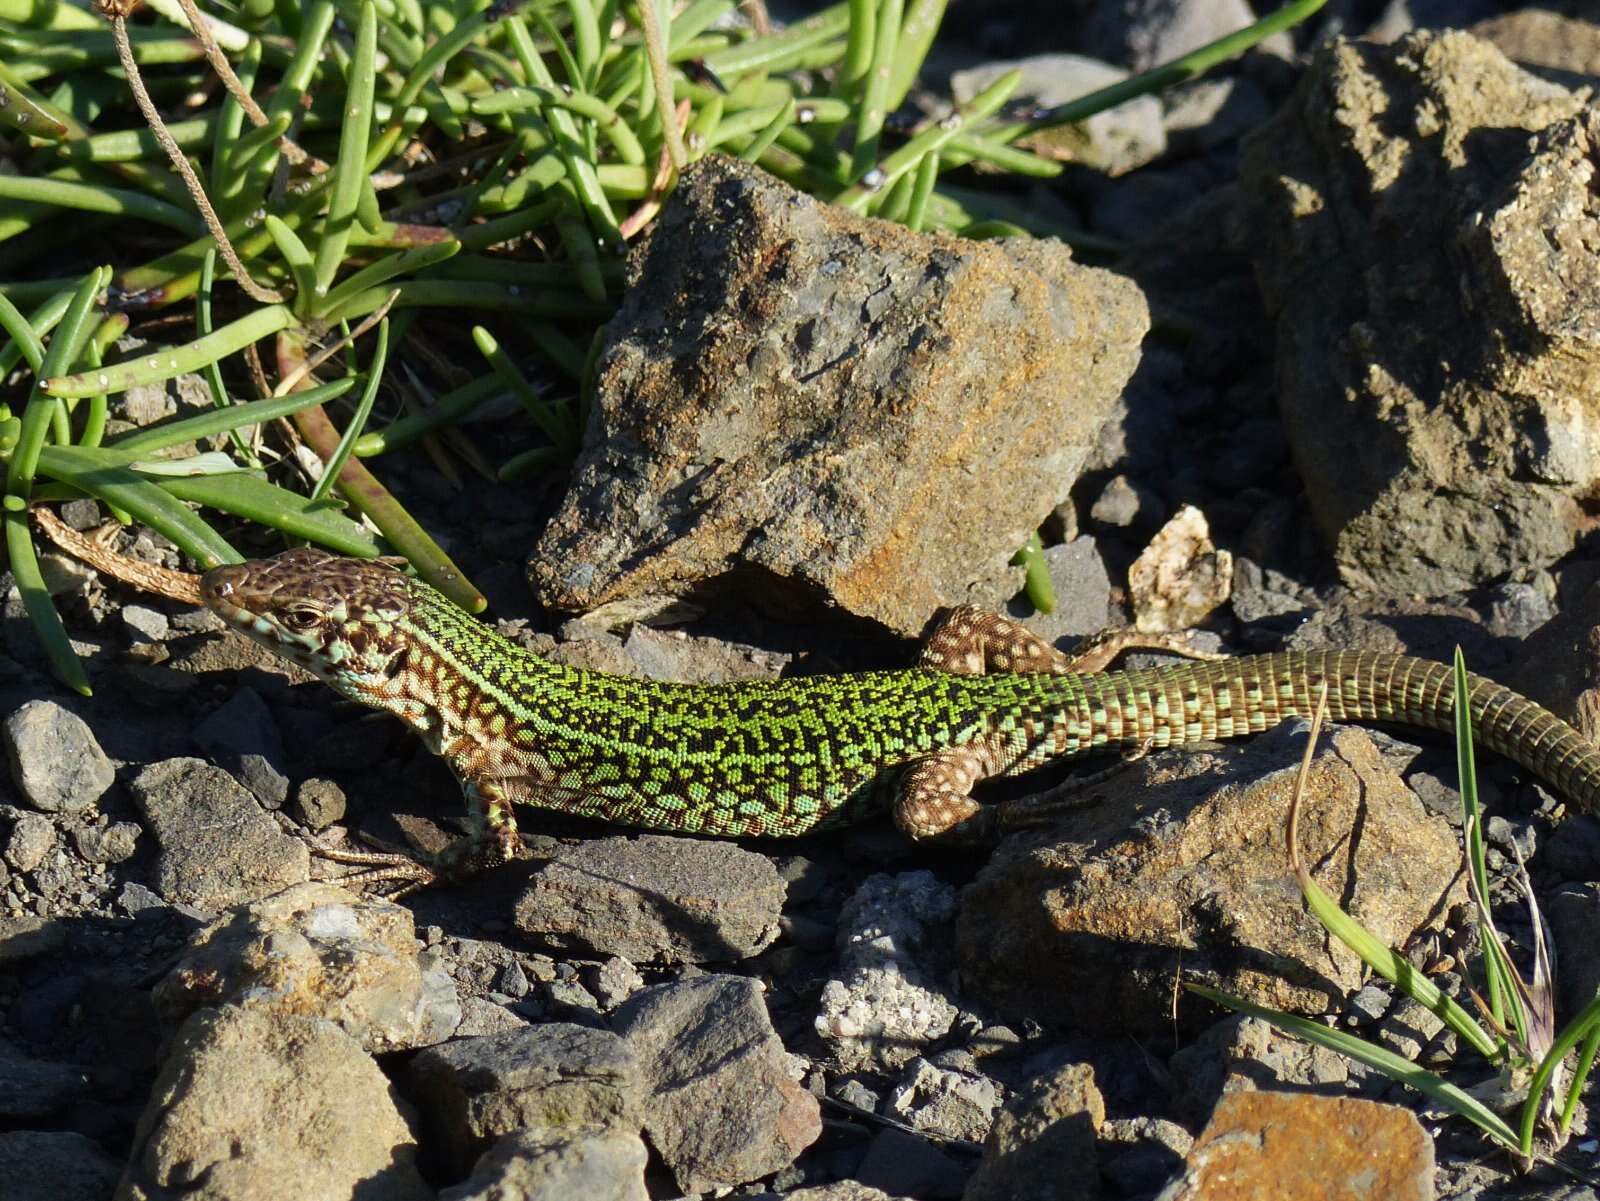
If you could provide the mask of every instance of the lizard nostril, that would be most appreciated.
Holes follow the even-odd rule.
[[[228,564],[211,569],[202,575],[200,583],[201,598],[208,603],[214,600],[231,597],[242,581],[245,574],[245,564]]]

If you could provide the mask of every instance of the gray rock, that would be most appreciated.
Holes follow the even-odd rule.
[[[1465,29],[1477,22],[1496,17],[1500,8],[1491,0],[1389,0],[1382,13],[1365,34],[1373,41],[1391,41],[1416,29]]]
[[[288,797],[289,783],[286,773],[287,757],[282,738],[270,709],[254,689],[240,686],[226,702],[212,712],[192,730],[191,735],[196,745],[211,759],[234,775],[269,809],[279,809]]]
[[[122,607],[120,611],[121,619],[130,632],[134,642],[162,642],[172,633],[168,616],[146,606],[129,604]]]
[[[346,797],[341,787],[334,781],[318,777],[312,777],[302,781],[297,788],[294,801],[295,816],[313,832],[320,832],[343,818],[346,812]]]
[[[125,862],[136,853],[138,839],[143,831],[135,822],[115,822],[107,826],[86,826],[74,828],[72,832],[74,843],[80,856],[90,863],[110,864]]]
[[[1140,1117],[1125,1119],[1109,1119],[1101,1124],[1099,1141],[1102,1176],[1124,1195],[1151,1196],[1182,1167],[1183,1158],[1192,1146],[1193,1136],[1181,1124],[1165,1119]]]
[[[1592,584],[1580,600],[1552,618],[1529,636],[1506,683],[1527,697],[1542,704],[1578,728],[1593,741],[1600,741],[1600,616],[1600,583]]]
[[[1510,59],[1544,77],[1569,86],[1580,86],[1600,82],[1600,26],[1593,21],[1542,9],[1522,9],[1480,22],[1470,32],[1493,43]]]
[[[1233,141],[1264,122],[1270,115],[1272,106],[1263,92],[1249,79],[1239,76],[1197,79],[1162,93],[1162,99],[1166,106],[1164,120],[1169,148],[1174,155],[1206,154]]]
[[[115,1189],[122,1167],[98,1144],[80,1134],[67,1131],[14,1130],[0,1133],[0,1180],[4,1180],[6,1201],[103,1201]]]
[[[1147,535],[1160,525],[1165,516],[1164,506],[1159,496],[1138,482],[1120,474],[1109,480],[1090,509],[1090,519],[1100,525],[1117,529],[1142,528]]]
[[[64,502],[59,509],[59,515],[64,523],[71,528],[80,532],[86,532],[100,525],[103,519],[98,502],[89,497]]]
[[[1295,719],[1244,744],[1149,755],[1096,788],[1098,804],[1066,813],[1049,833],[1009,839],[964,893],[958,924],[958,947],[965,990],[1007,1012],[1106,1033],[1171,1030],[1174,972],[1266,1006],[1309,1014],[1328,1013],[1365,982],[1364,965],[1312,917],[1283,865],[1283,824],[1304,744],[1306,723]],[[1363,731],[1337,727],[1313,757],[1308,796],[1316,798],[1300,814],[1300,844],[1321,885],[1384,944],[1400,946],[1439,917],[1460,892],[1460,849],[1448,823],[1429,815]],[[1208,1007],[1184,1001],[1178,1019],[1191,1024],[1209,1015]]]
[[[713,638],[691,637],[679,631],[666,631],[635,623],[624,640],[623,651],[635,666],[635,674],[649,679],[701,683],[720,683],[741,680],[776,678],[793,656],[733,644]]]
[[[434,1196],[414,1167],[415,1140],[388,1080],[358,1044],[332,1024],[312,1017],[225,1007],[198,1011],[181,1026],[135,1134],[130,1160],[117,1195],[119,1201],[279,1201],[285,1198],[381,1197],[388,1201],[423,1201]]]
[[[202,1006],[222,1004],[315,1017],[334,1023],[372,1053],[429,1046],[449,1036],[462,1018],[453,982],[441,969],[427,965],[418,954],[411,911],[381,899],[365,899],[331,884],[306,882],[239,908],[193,935],[180,960],[154,989],[154,998],[169,1019],[176,1022]]]
[[[1505,582],[1492,586],[1485,597],[1488,607],[1486,626],[1497,637],[1524,639],[1555,617],[1557,612],[1555,580],[1548,572],[1539,572],[1534,582]]]
[[[617,1009],[613,1026],[639,1060],[644,1089],[645,1130],[682,1192],[691,1193],[742,1184],[785,1167],[822,1132],[817,1099],[798,1085],[798,1063],[786,1053],[771,1024],[758,982],[741,977],[709,975],[643,990]]]
[[[1017,144],[1049,158],[1079,163],[1111,176],[1121,175],[1158,158],[1167,150],[1161,105],[1157,97],[1145,94],[1095,114],[1085,120],[1047,130],[1019,139]],[[949,82],[953,99],[964,104],[1013,69],[1023,73],[1010,103],[1036,108],[1053,108],[1128,79],[1129,72],[1099,60],[1074,54],[1055,53],[997,62],[953,73]]]
[[[604,961],[594,972],[592,991],[604,1008],[608,1010],[616,1007],[644,986],[644,980],[635,966],[627,960],[617,956],[612,956]]]
[[[93,1090],[87,1075],[76,1066],[33,1058],[16,1051],[5,1042],[0,1042],[0,1118],[8,1121],[40,1118],[55,1114],[92,1095]]]
[[[87,724],[77,715],[50,701],[36,700],[20,706],[4,722],[4,741],[14,781],[28,803],[44,812],[76,812],[98,801],[114,780],[114,767],[99,745]]]
[[[1244,144],[1242,202],[1264,290],[1278,326],[1278,395],[1291,448],[1313,512],[1348,586],[1391,594],[1435,596],[1557,560],[1588,525],[1581,504],[1600,478],[1600,455],[1583,380],[1600,357],[1600,289],[1590,245],[1600,227],[1587,178],[1598,116],[1582,98],[1521,71],[1485,42],[1459,33],[1415,33],[1390,46],[1339,42],[1321,48],[1290,104]]]
[[[1101,57],[1126,65],[1139,72],[1168,62],[1202,46],[1251,25],[1256,18],[1246,0],[1098,0],[1089,23],[1089,42]]]
[[[894,1070],[950,1031],[958,1012],[952,986],[951,927],[957,908],[956,889],[940,882],[927,870],[894,876],[876,875],[868,878],[845,905],[838,921],[839,975],[824,985],[814,1025],[844,1070]]]
[[[637,1132],[642,1101],[640,1067],[634,1050],[615,1034],[567,1023],[548,1023],[486,1036],[458,1040],[424,1050],[413,1059],[408,1070],[410,1089],[437,1141],[458,1171],[463,1171],[498,1138],[524,1128],[536,1128],[550,1135],[565,1136]]]
[[[160,847],[155,874],[156,889],[170,902],[185,903],[213,910],[256,899],[289,884],[304,882],[309,876],[310,853],[302,842],[285,834],[263,813],[256,799],[223,770],[194,758],[175,758],[147,766],[129,784],[134,800]]]
[[[982,1160],[964,1195],[963,1201],[1022,1201],[1068,1201],[1097,1195],[1100,1187],[1095,1138],[1106,1117],[1104,1101],[1095,1083],[1093,1069],[1085,1063],[1071,1063],[1030,1079],[1005,1105],[989,1133]]]
[[[915,1129],[951,1139],[980,1143],[988,1134],[1001,1098],[1000,1085],[987,1077],[937,1067],[923,1058],[912,1060],[886,1101],[884,1112]]]
[[[32,813],[20,813],[13,825],[5,844],[4,861],[18,872],[31,872],[38,868],[45,858],[56,847],[57,835],[55,827],[48,818]]]
[[[1065,248],[1054,242],[971,243],[866,220],[799,194],[753,168],[713,156],[695,163],[629,260],[630,285],[601,359],[599,395],[569,492],[529,561],[530,580],[547,607],[587,610],[622,598],[687,593],[735,575],[760,578],[762,600],[776,608],[814,605],[819,598],[905,633],[917,633],[937,608],[966,601],[997,604],[1018,586],[1010,555],[1065,496],[1136,359],[1148,318],[1142,299],[1125,279],[1074,264]]]
[[[1600,884],[1567,884],[1557,890],[1547,899],[1545,912],[1559,957],[1558,994],[1561,1014],[1569,1016],[1577,1013],[1600,992],[1600,948],[1596,947],[1593,933],[1600,918]]]
[[[643,1178],[648,1152],[637,1134],[621,1131],[597,1135],[556,1134],[542,1130],[521,1130],[501,1137],[480,1159],[465,1183],[442,1191],[438,1201],[649,1201]]]
[[[1301,1041],[1259,1019],[1242,1015],[1233,1015],[1212,1026],[1171,1056],[1168,1068],[1177,1087],[1175,1098],[1181,1117],[1192,1126],[1201,1125],[1221,1097],[1237,1090],[1275,1088],[1287,1085],[1318,1086],[1324,1091],[1345,1089],[1360,1072],[1359,1066],[1334,1051]]]
[[[620,956],[634,962],[707,962],[745,959],[771,944],[778,934],[785,887],[768,859],[729,843],[658,835],[600,838],[559,849],[555,859],[533,880],[515,905],[514,923],[531,938],[557,947]]]
[[[912,1201],[909,1197],[888,1194],[880,1189],[851,1180],[844,1180],[826,1185],[799,1188],[782,1193],[763,1193],[752,1197],[748,1201]]]
[[[1380,1024],[1377,1041],[1408,1061],[1415,1063],[1422,1062],[1425,1051],[1446,1028],[1443,1020],[1426,1007],[1409,997],[1400,997]]]
[[[892,1127],[880,1131],[872,1140],[856,1174],[861,1185],[889,1193],[934,1201],[961,1197],[972,1168],[970,1160],[958,1160],[927,1139]]]
[[[67,923],[60,919],[49,919],[31,916],[14,916],[0,915],[0,964],[16,963],[56,952],[65,944]]]

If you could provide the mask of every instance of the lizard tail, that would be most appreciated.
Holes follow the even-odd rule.
[[[1201,664],[1185,664],[1145,671],[1081,676],[1098,745],[1170,745],[1227,738],[1264,730],[1291,716],[1312,716],[1324,681],[1328,688],[1328,718],[1338,721],[1390,723],[1447,731],[1453,728],[1453,671],[1447,663],[1385,653],[1320,651],[1275,653]],[[1554,713],[1490,679],[1468,674],[1469,698],[1475,740],[1515,761],[1554,787],[1565,799],[1588,811],[1600,811],[1600,747]]]

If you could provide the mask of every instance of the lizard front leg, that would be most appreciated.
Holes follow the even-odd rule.
[[[521,780],[462,780],[462,792],[467,806],[469,830],[432,854],[377,851],[355,851],[308,839],[318,857],[365,869],[339,877],[336,882],[355,889],[381,891],[389,900],[397,900],[438,883],[459,881],[519,858],[524,848],[514,818],[513,797]]]

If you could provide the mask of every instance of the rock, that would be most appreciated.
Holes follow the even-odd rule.
[[[1162,527],[1129,569],[1129,593],[1134,608],[1136,628],[1143,632],[1178,632],[1194,627],[1228,601],[1232,584],[1233,563],[1231,554],[1212,545],[1206,519],[1199,509],[1186,504]]]
[[[1139,482],[1120,474],[1109,480],[1090,509],[1090,520],[1103,527],[1118,529],[1145,527],[1151,531],[1158,527],[1164,515],[1162,502],[1158,496]]]
[[[586,610],[625,597],[689,593],[734,576],[759,579],[762,601],[779,610],[814,606],[819,598],[902,633],[917,633],[938,607],[967,602],[995,605],[1015,591],[1020,576],[1008,559],[1066,494],[1136,359],[1147,320],[1142,300],[1127,280],[1079,265],[1054,241],[978,243],[907,231],[804,197],[748,165],[714,157],[695,162],[629,259],[629,288],[600,361],[598,399],[569,491],[529,561],[530,580],[547,607]]]
[[[1465,28],[1495,14],[1499,7],[1491,0],[1389,0],[1383,12],[1363,36],[1373,41],[1391,41],[1416,29]]]
[[[1561,1013],[1568,1016],[1575,1015],[1600,992],[1600,948],[1596,948],[1593,936],[1596,920],[1600,918],[1600,884],[1564,884],[1545,901],[1545,915],[1550,924],[1552,940],[1559,953],[1559,973],[1556,981]]]
[[[1432,1011],[1409,997],[1400,997],[1383,1019],[1377,1032],[1377,1041],[1405,1059],[1414,1063],[1424,1062],[1425,1053],[1445,1029],[1444,1021]]]
[[[1240,1092],[1224,1097],[1188,1155],[1184,1175],[1161,1193],[1158,1201],[1271,1201],[1285,1197],[1384,1198],[1388,1201],[1433,1201],[1435,1167],[1433,1143],[1410,1109],[1353,1098],[1274,1092]]]
[[[134,643],[153,643],[165,641],[171,633],[170,623],[166,614],[145,606],[129,604],[121,607],[120,616]]]
[[[925,1138],[891,1127],[880,1131],[874,1137],[856,1174],[861,1185],[896,1195],[903,1194],[925,1201],[960,1198],[971,1169],[970,1161],[959,1160]]]
[[[1363,983],[1362,963],[1309,915],[1283,857],[1283,828],[1307,726],[1295,719],[1247,743],[1147,757],[1097,787],[1100,804],[1071,813],[1044,835],[1008,839],[964,894],[957,930],[962,979],[968,991],[1011,1012],[1106,1033],[1170,1031],[1174,972],[1271,1007],[1312,1014],[1327,1012]],[[1362,730],[1338,728],[1318,746],[1301,815],[1300,848],[1322,886],[1386,945],[1402,946],[1458,894],[1460,850],[1447,822],[1429,815]],[[1179,1017],[1192,1024],[1206,1007],[1185,1003]]]
[[[16,963],[54,953],[66,945],[67,921],[60,919],[49,919],[31,916],[16,916],[0,915],[0,965]]]
[[[117,1195],[119,1201],[279,1201],[287,1197],[348,1197],[356,1194],[400,1201],[425,1201],[433,1195],[414,1168],[415,1141],[387,1079],[356,1042],[332,1024],[313,1017],[228,1007],[197,1011],[181,1027],[136,1130],[131,1156]]]
[[[1161,157],[1167,146],[1160,101],[1153,95],[1143,95],[1095,114],[1086,120],[1024,136],[1015,143],[1047,158],[1078,163],[1110,176],[1118,176]],[[1009,103],[1036,109],[1054,108],[1129,78],[1129,72],[1099,60],[1073,54],[1054,53],[1007,61],[995,61],[950,75],[951,96],[963,105],[1013,69],[1023,72],[1021,80]]]
[[[7,1043],[0,1041],[0,1120],[34,1119],[51,1116],[91,1096],[94,1090],[87,1075],[75,1066],[33,1058],[16,1051]]]
[[[178,963],[154,989],[154,999],[169,1019],[177,1022],[199,1007],[227,1004],[273,1012],[314,1016],[333,1023],[371,1052],[404,1050],[434,1044],[449,1036],[462,1018],[453,981],[440,969],[421,962],[411,911],[381,899],[365,899],[331,884],[306,882],[237,909],[195,934]]]
[[[644,1124],[651,1143],[684,1193],[741,1185],[785,1167],[822,1132],[818,1101],[797,1084],[798,1067],[773,1030],[758,982],[738,976],[708,975],[644,989],[617,1009],[612,1026],[639,1059],[644,1087]]]
[[[14,823],[7,838],[3,857],[6,864],[20,872],[32,872],[42,864],[46,856],[55,848],[57,839],[56,829],[49,819],[35,813],[20,813]]]
[[[555,947],[619,956],[634,962],[715,962],[749,958],[777,938],[785,887],[768,859],[730,843],[657,835],[601,838],[561,848],[552,862],[534,878],[516,903],[513,921],[528,937]]]
[[[753,647],[741,646],[711,638],[689,636],[680,631],[665,631],[641,624],[633,624],[621,648],[636,669],[631,673],[644,678],[680,682],[713,683],[776,678],[792,657]]]
[[[346,797],[342,788],[334,781],[318,777],[311,777],[302,781],[297,788],[294,803],[296,817],[314,832],[320,832],[343,818],[346,812]]]
[[[1241,1090],[1281,1088],[1289,1084],[1323,1091],[1348,1089],[1364,1070],[1361,1066],[1331,1050],[1294,1037],[1257,1018],[1234,1014],[1211,1026],[1196,1039],[1173,1054],[1168,1064],[1172,1080],[1179,1086],[1174,1099],[1179,1112],[1190,1125],[1201,1125],[1223,1095]]]
[[[1102,57],[1140,71],[1161,65],[1252,24],[1256,18],[1246,0],[1099,0],[1093,10],[1088,33],[1090,43]]]
[[[270,709],[253,688],[240,687],[191,731],[195,743],[208,757],[235,776],[269,809],[279,809],[288,797],[289,783],[286,773],[287,757],[282,738]]]
[[[1101,1127],[1100,1147],[1104,1148],[1101,1173],[1112,1187],[1113,1195],[1151,1196],[1181,1168],[1184,1157],[1192,1147],[1193,1137],[1184,1127],[1169,1119],[1141,1118],[1107,1120]]]
[[[1600,582],[1589,587],[1581,600],[1558,614],[1529,636],[1517,658],[1517,665],[1508,678],[1509,686],[1554,712],[1584,733],[1591,741],[1600,742]]]
[[[4,722],[5,748],[15,783],[28,803],[44,813],[77,812],[97,802],[114,780],[114,768],[84,720],[51,701],[33,700],[16,709]]]
[[[309,874],[309,851],[302,842],[285,834],[263,813],[256,799],[223,770],[194,758],[174,758],[146,766],[130,783],[130,792],[160,847],[155,873],[155,887],[166,900],[215,910],[258,898],[289,884],[305,882]]]
[[[832,1184],[794,1189],[781,1194],[767,1192],[752,1197],[748,1201],[911,1201],[907,1197],[893,1196],[879,1189],[851,1180],[842,1180]]]
[[[1487,608],[1486,627],[1497,637],[1523,640],[1555,617],[1558,611],[1554,578],[1548,572],[1540,572],[1534,582],[1502,582],[1487,589],[1482,599]]]
[[[142,833],[141,827],[132,822],[117,822],[106,826],[82,826],[72,829],[74,844],[80,856],[89,863],[110,864],[126,862],[136,853],[138,839]]]
[[[1571,86],[1600,82],[1600,25],[1556,12],[1538,9],[1507,12],[1479,22],[1470,29],[1474,35],[1492,43],[1511,60],[1545,78]]]
[[[440,1201],[650,1201],[644,1182],[647,1149],[636,1133],[616,1131],[607,1134],[571,1135],[538,1130],[520,1130],[503,1136],[480,1158],[469,1181],[441,1192]]]
[[[642,1097],[638,1056],[617,1035],[567,1023],[548,1023],[491,1035],[458,1040],[424,1050],[413,1059],[407,1072],[410,1088],[429,1127],[457,1171],[462,1172],[497,1139],[527,1127],[555,1137],[636,1133]]]
[[[1163,92],[1161,97],[1165,105],[1164,123],[1170,151],[1176,156],[1207,154],[1236,140],[1265,121],[1270,116],[1272,106],[1260,88],[1246,78],[1237,75],[1196,79]]]
[[[958,1012],[952,997],[951,925],[957,905],[956,891],[925,870],[895,876],[877,875],[868,878],[844,906],[838,923],[839,976],[824,985],[814,1025],[843,1070],[890,1071],[904,1064],[950,1031]]]
[[[1583,98],[1519,70],[1489,44],[1461,33],[1415,33],[1389,46],[1338,42],[1322,47],[1290,103],[1243,146],[1242,220],[1253,229],[1258,271],[1278,328],[1278,394],[1291,449],[1310,503],[1346,585],[1384,593],[1438,596],[1498,576],[1547,565],[1565,554],[1587,522],[1580,503],[1600,477],[1590,379],[1600,370],[1600,311],[1593,256],[1584,248],[1600,235],[1591,183],[1595,116]]]
[[[1099,1195],[1099,1171],[1096,1155],[1096,1135],[1106,1117],[1104,1100],[1095,1084],[1092,1066],[1082,1063],[1069,1063],[1054,1071],[1032,1078],[1008,1101],[989,1132],[982,1162],[963,1195],[963,1201],[1072,1201]]]
[[[122,1167],[96,1143],[80,1134],[66,1131],[13,1130],[0,1133],[0,1179],[5,1180],[7,1201],[101,1201],[113,1193]]]
[[[940,1068],[919,1057],[910,1062],[901,1080],[891,1092],[885,1108],[886,1115],[899,1119],[915,1130],[928,1132],[945,1138],[981,1142],[988,1134],[1000,1101],[1000,1088],[994,1080],[968,1073]]]

